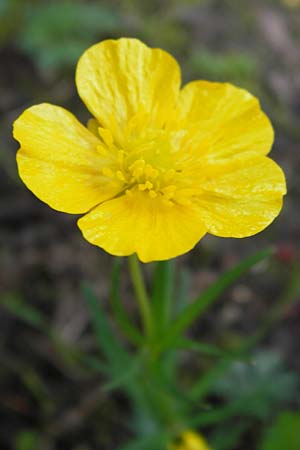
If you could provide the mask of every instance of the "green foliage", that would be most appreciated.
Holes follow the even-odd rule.
[[[26,430],[22,430],[24,431],[19,432],[16,438],[15,446],[15,450],[35,450],[38,448],[39,436],[35,431]]]
[[[100,349],[108,362],[113,374],[120,376],[120,374],[124,374],[124,368],[130,367],[130,357],[122,345],[117,338],[115,333],[113,331],[106,314],[101,305],[100,301],[93,293],[89,286],[83,284],[82,290],[89,309],[92,323],[96,339]]]
[[[116,259],[112,272],[110,297],[113,317],[109,316],[101,301],[85,283],[81,288],[88,307],[92,327],[99,351],[98,355],[82,355],[79,349],[74,349],[64,344],[48,323],[44,315],[25,303],[21,297],[12,296],[2,299],[2,304],[12,313],[32,326],[47,333],[50,339],[62,356],[72,364],[82,362],[89,368],[104,375],[103,392],[121,388],[131,402],[132,412],[131,429],[136,438],[120,450],[148,450],[157,449],[166,450],[168,442],[182,429],[211,426],[214,430],[211,442],[216,450],[230,450],[253,420],[265,421],[280,407],[295,398],[298,386],[298,378],[287,370],[278,355],[269,352],[259,353],[250,358],[248,352],[252,347],[245,342],[235,351],[222,350],[215,346],[184,337],[187,327],[216,302],[224,290],[255,265],[272,254],[272,249],[267,249],[249,257],[222,275],[192,303],[188,301],[188,282],[187,273],[181,271],[177,278],[173,262],[157,263],[154,270],[153,285],[149,299],[144,285],[140,266],[135,259],[131,274],[138,282],[134,293],[142,295],[147,307],[150,323],[154,325],[151,336],[144,336],[127,312],[120,294],[121,259]],[[200,354],[204,361],[209,361],[208,369],[202,373],[182,378],[182,350],[191,356]],[[208,394],[212,394],[220,400],[221,406],[207,404]],[[125,343],[119,337],[116,325],[127,339]],[[239,417],[239,424],[233,427],[233,422]],[[137,307],[144,308],[144,303],[137,302]],[[36,381],[30,379],[30,387]]]
[[[299,380],[297,375],[287,370],[278,355],[270,352],[261,352],[246,361],[234,361],[234,357],[223,359],[204,375],[192,389],[189,396],[190,402],[199,402],[208,392],[224,400],[224,405],[220,407],[213,407],[204,404],[199,413],[199,408],[191,408],[192,414],[188,422],[191,427],[199,427],[214,426],[215,431],[212,438],[213,446],[216,450],[231,450],[239,439],[240,435],[256,421],[264,422],[270,418],[285,405],[291,402],[299,401]],[[284,448],[279,446],[278,450]]]
[[[138,330],[133,324],[131,320],[129,319],[128,314],[122,302],[120,294],[120,278],[122,266],[122,258],[115,258],[112,273],[111,280],[111,284],[110,297],[114,316],[120,329],[127,338],[131,342],[138,345],[143,343],[144,339],[140,332]]]
[[[98,372],[107,372],[106,366],[98,359],[86,355],[80,351],[80,349],[74,347],[64,342],[64,341],[59,334],[51,325],[47,319],[47,317],[36,308],[28,304],[23,297],[15,293],[9,293],[11,294],[3,295],[0,299],[0,305],[4,307],[7,311],[23,322],[32,327],[47,335],[51,343],[65,364],[80,371],[80,366],[82,363],[86,366]]]
[[[152,437],[147,437],[139,438],[134,440],[128,444],[118,449],[119,450],[153,450],[155,447],[155,450],[166,450],[166,445],[168,441],[165,434],[163,433],[158,433],[151,436]]]
[[[233,426],[225,422],[225,424],[219,424],[211,439],[211,445],[214,450],[230,450],[235,449],[237,445],[241,435],[246,431],[249,426],[248,422],[244,420],[240,420],[240,423],[235,422]]]
[[[229,355],[224,351],[223,351],[217,347],[212,345],[200,342],[195,341],[190,339],[183,338],[179,338],[179,339],[174,340],[173,344],[174,348],[198,352],[201,354],[217,357],[226,357]]]
[[[264,438],[261,447],[260,445],[260,450],[300,450],[300,413],[290,412],[287,411],[280,414],[277,420],[273,426],[269,429]]]
[[[32,56],[42,70],[56,70],[67,67],[74,67],[79,57],[85,49],[100,39],[103,35],[118,31],[120,27],[120,17],[113,9],[99,4],[90,4],[74,2],[59,2],[55,2],[38,4],[33,8],[26,10],[22,28],[20,31],[21,37],[20,44],[26,52]]]
[[[233,402],[239,405],[238,409],[246,415],[248,415],[263,419],[267,418],[276,408],[281,407],[284,403],[293,400],[297,394],[299,386],[298,377],[293,373],[288,371],[285,367],[278,353],[264,351],[256,354],[247,362],[237,361],[233,362],[230,368],[223,375],[221,379],[217,382],[215,391],[229,402]]]
[[[28,324],[42,330],[45,330],[47,326],[45,317],[35,308],[25,303],[23,299],[18,294],[11,293],[1,297],[0,304],[4,306],[9,311],[14,315]]]
[[[272,254],[272,249],[266,249],[251,256],[240,263],[232,269],[227,271],[216,280],[212,285],[193,301],[185,307],[167,330],[160,345],[160,350],[168,348],[176,338],[182,334],[199,316],[205,312],[232,283],[238,279],[253,266]]]
[[[253,56],[244,52],[242,53],[233,53],[221,54],[209,52],[204,49],[193,54],[190,59],[190,64],[192,71],[196,73],[201,79],[209,79],[213,81],[228,81],[246,86],[250,86],[257,77],[257,64]]]
[[[17,30],[17,28],[21,20],[19,9],[18,0],[1,0],[0,3],[0,44],[4,42],[14,34]]]

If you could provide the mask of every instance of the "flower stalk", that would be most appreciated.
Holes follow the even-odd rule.
[[[146,289],[141,269],[140,264],[135,254],[128,257],[129,265],[129,269],[131,278],[141,317],[145,333],[149,339],[152,335],[152,328],[153,330],[152,322],[152,318],[150,302]]]

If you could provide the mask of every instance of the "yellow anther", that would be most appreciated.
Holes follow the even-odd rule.
[[[145,161],[143,159],[139,159],[134,162],[134,163],[129,166],[129,170],[132,171],[136,170],[137,169],[143,169],[145,165]]]
[[[98,132],[104,143],[109,147],[111,147],[113,143],[113,137],[111,132],[110,131],[110,130],[100,127],[98,128]]]
[[[98,145],[97,148],[97,152],[102,156],[107,157],[107,149],[102,145]]]
[[[159,172],[158,170],[154,168],[149,164],[147,164],[145,168],[145,175],[150,178],[156,178],[158,176]]]
[[[120,170],[119,169],[116,173],[118,179],[124,182],[126,181],[126,179],[122,171]]]
[[[136,169],[132,172],[132,174],[134,179],[136,179],[140,177],[142,174],[143,176],[144,170],[143,168],[138,168]]]
[[[113,177],[114,175],[114,173],[110,168],[106,167],[102,169],[103,176],[104,175],[108,177]]]
[[[149,193],[150,198],[156,198],[157,197],[157,193],[153,190],[150,190]]]
[[[127,195],[131,197],[132,197],[132,194],[133,196],[132,190],[128,189],[125,191],[126,195]]]
[[[153,184],[149,181],[148,180],[143,184],[139,184],[138,186],[139,190],[145,191],[143,190],[149,189],[149,190],[153,188]]]
[[[145,161],[141,159],[137,160],[129,167],[129,169],[132,173],[133,181],[138,178],[144,174]]]

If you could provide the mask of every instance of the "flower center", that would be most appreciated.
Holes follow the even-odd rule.
[[[120,143],[115,142],[110,131],[102,128],[98,128],[98,132],[103,142],[96,148],[103,158],[104,166],[101,170],[102,175],[107,178],[107,182],[112,183],[122,194],[131,195],[138,190],[153,199],[159,197],[165,202],[172,204],[175,199],[178,188],[178,183],[183,171],[177,164],[175,155],[176,151],[170,138],[169,133],[163,130],[152,130],[137,134],[131,134],[127,139]]]

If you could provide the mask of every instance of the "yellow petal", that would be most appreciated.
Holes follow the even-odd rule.
[[[201,208],[203,220],[209,232],[215,235],[225,237],[235,237],[239,238],[253,235],[261,231],[277,217],[282,207],[282,196],[286,193],[285,177],[279,166],[273,161],[266,157],[260,157],[247,162],[247,165],[233,165],[229,162],[223,166],[224,173],[216,173],[201,183],[201,187],[205,191],[196,201],[197,205]]]
[[[202,436],[195,432],[191,430],[186,430],[188,431],[183,432],[179,438],[178,442],[173,443],[169,446],[170,450],[211,450],[207,443],[203,438]]]
[[[188,136],[186,140],[186,147],[193,151],[198,157],[206,156],[211,160],[235,157],[241,153],[246,152],[256,155],[265,155],[270,151],[274,138],[273,128],[268,118],[263,112],[257,99],[245,90],[236,87],[228,83],[217,83],[205,81],[196,81],[188,84],[182,89],[175,121],[177,128],[184,128],[188,130]]]
[[[132,118],[136,120],[135,115],[140,116],[150,115],[149,122],[152,126],[162,127],[178,98],[180,82],[180,69],[174,58],[166,52],[160,49],[151,49],[137,39],[122,38],[118,40],[109,40],[103,41],[89,48],[81,57],[78,63],[76,74],[76,82],[79,94],[90,111],[98,120],[104,128],[109,128],[112,132],[117,127],[123,127]]]
[[[96,149],[100,141],[81,124],[76,119],[72,114],[60,107],[48,104],[40,104],[25,110],[14,123],[14,138],[20,142],[21,147],[17,155],[17,162],[20,177],[26,185],[37,197],[57,210],[70,213],[84,213],[100,202],[109,198],[116,194],[116,189],[103,183],[107,180],[100,173],[103,162]]]
[[[78,221],[78,225],[86,239],[93,244],[103,248],[109,253],[119,256],[124,256],[137,253],[141,261],[146,262],[169,259],[184,253],[193,248],[206,231],[198,212],[191,207],[176,205],[171,205],[163,201],[161,197],[152,198],[144,192],[138,191],[108,201],[97,207]]]

